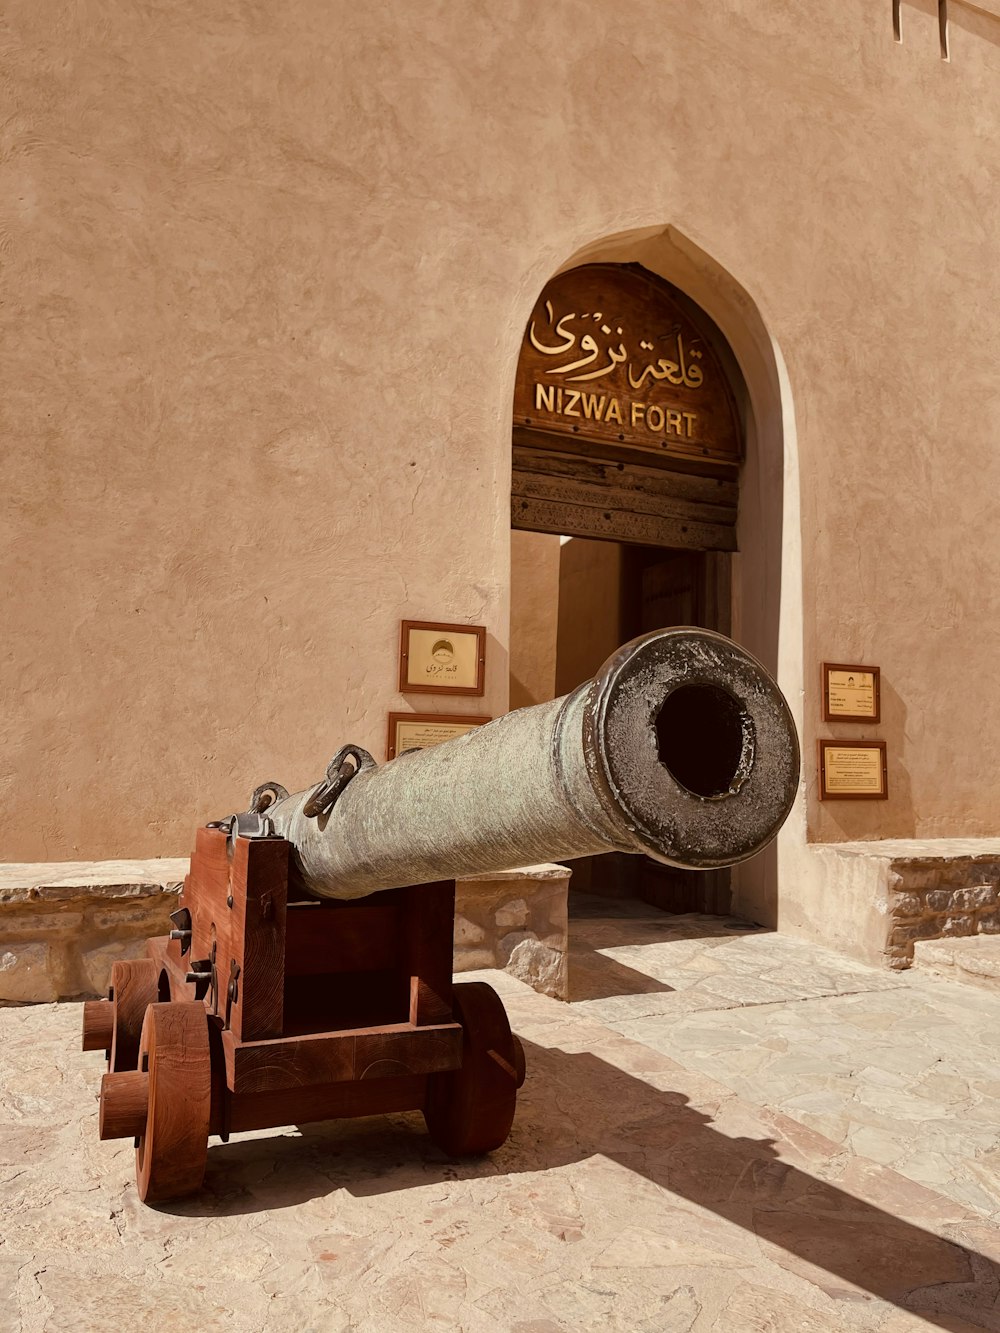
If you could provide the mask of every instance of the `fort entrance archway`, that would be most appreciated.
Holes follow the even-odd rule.
[[[577,254],[542,287],[527,323],[517,369],[513,406],[511,704],[517,706],[565,693],[590,676],[617,644],[659,625],[694,624],[734,635],[777,673],[783,513],[781,393],[768,339],[744,292],[704,256],[670,230],[614,238]],[[776,916],[777,860],[773,852],[731,874],[674,871],[641,858],[607,856],[574,867],[576,886],[637,896],[672,911],[740,912],[772,925]]]

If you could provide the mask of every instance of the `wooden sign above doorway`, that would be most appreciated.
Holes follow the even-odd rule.
[[[566,450],[574,452],[572,439],[600,442],[602,456],[613,457],[618,448],[671,459],[699,460],[704,463],[738,464],[741,457],[741,432],[734,399],[722,365],[706,333],[660,278],[637,265],[593,264],[566,271],[552,279],[542,291],[524,335],[515,388],[514,426],[548,433],[566,439]]]

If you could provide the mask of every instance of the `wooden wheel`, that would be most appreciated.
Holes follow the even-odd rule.
[[[148,1006],[157,1001],[159,969],[151,959],[142,958],[113,963],[108,996],[112,1006],[112,1035],[108,1061],[109,1070],[113,1072],[136,1069],[139,1061],[139,1048],[145,1014]]]
[[[500,1147],[508,1137],[514,1114],[517,1090],[524,1078],[524,1055],[519,1041],[513,1036],[502,1000],[490,986],[482,982],[458,983],[453,988],[455,1016],[463,1028],[463,1061],[460,1069],[429,1076],[424,1116],[430,1134],[435,1143],[451,1156],[480,1155]]]
[[[144,1131],[138,1136],[136,1146],[136,1175],[139,1198],[148,1203],[179,1197],[196,1191],[202,1183],[206,1163],[211,1103],[211,1064],[207,1013],[202,1002],[153,1003],[147,1010],[140,1041],[140,1067],[148,1071],[148,1105]]]

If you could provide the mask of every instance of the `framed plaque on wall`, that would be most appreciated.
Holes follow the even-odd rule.
[[[428,714],[391,712],[389,716],[389,724],[387,746],[387,759],[391,760],[406,750],[427,748],[461,735],[492,720],[485,716],[462,716],[451,714]]]
[[[484,626],[403,620],[401,627],[399,689],[401,693],[424,692],[479,696],[484,695],[486,631]]]
[[[846,742],[830,739],[820,739],[819,746],[820,799],[888,800],[886,741],[860,741]]]
[[[880,723],[880,669],[874,666],[856,665],[823,662],[822,669],[823,720],[827,722],[853,722]]]

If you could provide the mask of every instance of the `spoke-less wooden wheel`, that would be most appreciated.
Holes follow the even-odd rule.
[[[157,1001],[159,969],[152,960],[144,958],[117,962],[112,966],[107,1000],[86,1001],[83,1007],[83,1032],[82,1049],[87,1050],[106,1049],[109,1071],[116,1072],[136,1069],[143,1021],[148,1005]]]
[[[202,1002],[153,1003],[147,1010],[140,1041],[140,1069],[148,1070],[148,1100],[144,1130],[138,1135],[136,1149],[136,1175],[139,1197],[148,1203],[179,1197],[196,1191],[201,1185],[206,1164],[211,1102],[211,1064],[207,1013]]]
[[[511,1032],[506,1012],[499,995],[484,982],[455,984],[453,992],[455,1016],[463,1028],[463,1062],[460,1069],[429,1076],[424,1116],[433,1141],[452,1156],[483,1154],[502,1146],[509,1134],[515,1110],[516,1092],[524,1077],[524,1055],[519,1041]]]
[[[158,968],[151,959],[141,959],[115,962],[111,972],[109,994],[112,1006],[112,1036],[109,1058],[109,1071],[136,1070],[139,1060],[139,1047],[146,1009],[158,999]]]

